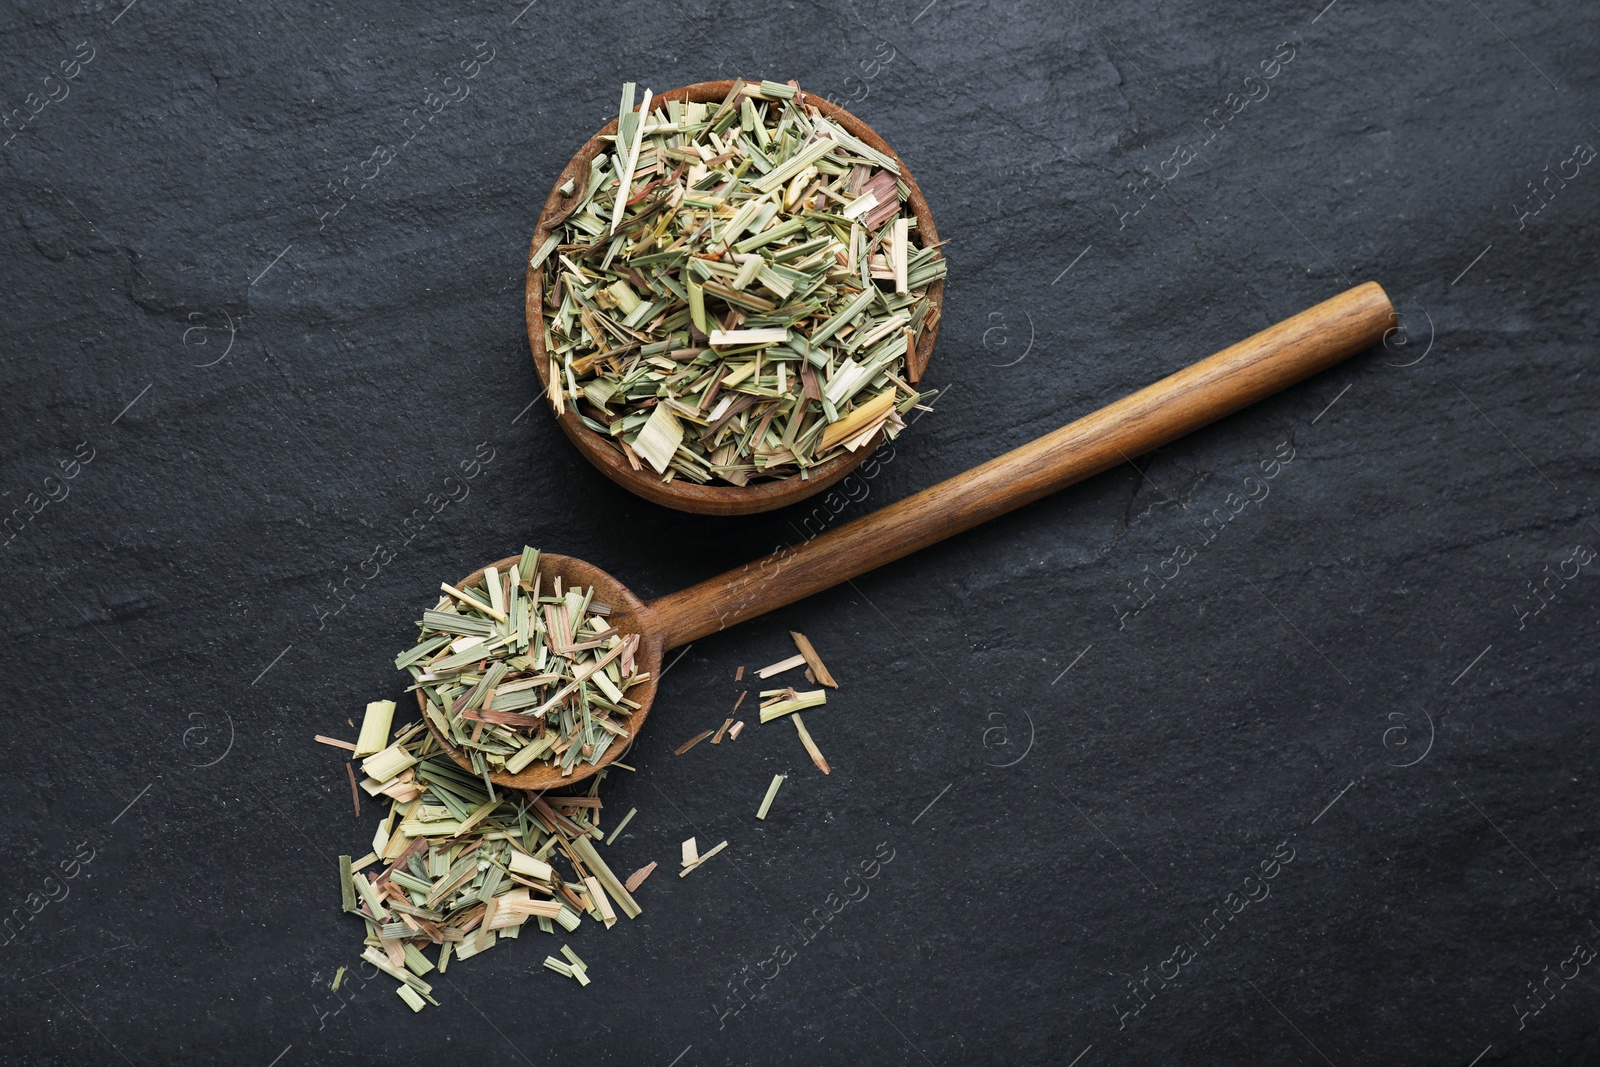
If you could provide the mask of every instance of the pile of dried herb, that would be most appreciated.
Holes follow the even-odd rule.
[[[939,250],[915,244],[916,219],[902,209],[908,192],[895,162],[827,118],[793,84],[737,82],[722,103],[672,101],[653,112],[648,89],[637,112],[632,82],[623,89],[613,150],[597,155],[582,186],[569,181],[564,219],[535,254],[529,269],[544,270],[544,335],[550,398],[558,414],[573,404],[585,426],[613,441],[636,470],[647,464],[665,480],[742,484],[797,474],[903,427],[901,416],[926,397],[909,380],[907,355],[938,319],[926,289],[947,272]]]
[[[544,933],[561,936],[575,932],[585,914],[607,928],[642,912],[632,895],[658,866],[653,860],[622,881],[602,859],[595,843],[614,843],[638,812],[632,807],[607,835],[602,829],[600,789],[609,770],[599,770],[577,795],[498,790],[482,774],[462,769],[421,721],[391,731],[397,704],[382,699],[369,704],[355,743],[317,734],[316,742],[350,752],[351,791],[366,794],[387,799],[391,807],[374,834],[371,852],[358,859],[338,856],[343,910],[361,917],[367,931],[362,959],[398,982],[397,994],[415,1012],[436,1001],[426,976],[519,936],[531,917]],[[586,609],[569,611],[568,619],[605,618],[588,593],[540,596],[536,551],[528,549],[506,576],[487,569],[483,581],[450,593],[432,613],[488,618],[500,627],[489,634],[461,634],[446,627],[418,648],[441,636],[449,640],[425,652],[413,651],[401,657],[420,676],[470,649],[511,648],[516,654],[493,662],[534,661],[560,628],[560,610],[577,606],[566,598],[577,594]],[[807,694],[789,688],[763,692],[762,722],[785,716],[793,721],[807,751],[825,774],[829,768],[801,723],[798,710],[827,702],[823,689]],[[831,689],[838,685],[804,634],[791,633],[799,653],[755,672],[765,679],[805,665],[807,679]],[[588,986],[588,965],[566,944],[544,958],[543,967]],[[682,843],[682,878],[730,847],[726,840],[701,854],[693,837]],[[766,819],[786,775],[774,775],[755,818]],[[728,718],[712,743],[743,726]],[[613,635],[595,635],[596,648],[614,649]],[[467,636],[479,642],[454,652],[449,646]],[[490,676],[478,663],[471,689]],[[332,984],[337,991],[347,969],[340,966]],[[554,608],[540,627],[528,622]],[[443,703],[428,709],[437,724]],[[434,665],[419,671],[416,665],[431,656]],[[490,686],[478,707],[493,700]],[[520,575],[535,575],[530,586]]]
[[[413,688],[426,694],[426,718],[470,759],[473,769],[487,784],[491,772],[518,773],[536,761],[554,764],[566,775],[578,762],[597,764],[615,741],[628,736],[630,715],[640,707],[625,694],[650,676],[637,668],[638,634],[621,634],[605,620],[611,608],[593,599],[593,589],[563,588],[558,576],[550,588],[542,588],[536,550],[525,547],[519,561],[504,574],[487,567],[480,581],[463,590],[442,583],[443,598],[420,619],[421,642],[397,658],[395,665],[413,675]]]
[[[604,770],[594,777],[585,796],[530,795],[514,791],[500,792],[458,767],[421,723],[414,723],[386,747],[361,761],[366,793],[389,797],[392,809],[375,834],[372,853],[356,861],[339,856],[343,910],[361,916],[368,931],[363,959],[401,983],[396,993],[416,1011],[434,1001],[425,974],[493,947],[499,939],[516,938],[531,916],[545,933],[575,931],[585,913],[609,928],[620,911],[631,919],[641,912],[630,893],[600,857],[591,839],[600,838],[598,793]],[[563,957],[548,956],[544,965],[587,986],[589,981],[583,961],[563,945]],[[367,726],[377,715],[386,734],[393,703],[377,702],[368,709]],[[569,861],[576,877],[566,881],[551,861]],[[380,861],[386,864],[379,873],[363,873]],[[437,947],[434,960],[424,953]]]

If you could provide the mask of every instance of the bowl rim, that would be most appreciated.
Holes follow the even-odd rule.
[[[611,439],[584,427],[572,405],[557,415],[547,400],[545,405],[578,451],[611,480],[646,500],[682,511],[713,515],[737,515],[763,512],[803,500],[833,486],[861,464],[885,440],[882,430],[865,446],[812,468],[803,479],[799,473],[747,485],[703,485],[679,478],[664,484],[652,469],[634,470]],[[531,241],[525,292],[525,315],[532,362],[547,399],[550,384],[544,343],[543,300],[543,265],[533,267],[534,256],[556,226],[564,222],[567,200],[560,188],[570,179],[580,183],[587,175],[591,161],[608,146],[601,139],[615,133],[617,121],[614,117],[579,149],[557,177],[541,212]],[[839,105],[795,87],[804,104],[812,105],[852,134],[895,161],[909,193],[905,201],[918,223],[913,237],[920,248],[941,243],[927,201],[906,163],[869,125]],[[907,361],[908,380],[918,384],[930,360],[942,316],[944,278],[928,286],[928,303],[933,317]],[[731,79],[693,83],[651,97],[651,111],[670,101],[721,101],[738,83]]]

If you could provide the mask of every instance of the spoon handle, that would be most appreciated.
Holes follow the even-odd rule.
[[[828,588],[1130,460],[1309,377],[1377,343],[1397,323],[1392,306],[1380,285],[1367,281],[1082,418],[977,467],[807,541],[648,604],[653,629],[664,635],[667,648],[677,647]]]

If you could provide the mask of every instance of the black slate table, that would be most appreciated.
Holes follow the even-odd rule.
[[[651,4],[25,2],[2,13],[3,166],[5,634],[3,1060],[8,1063],[1102,1064],[1131,1063],[1471,1064],[1595,1062],[1600,904],[1595,832],[1596,459],[1595,341],[1600,9],[1581,3],[1158,2]],[[537,934],[451,968],[420,1016],[356,967],[361,929],[339,912],[335,856],[366,851],[377,813],[355,817],[340,755],[311,736],[350,736],[366,701],[403,695],[391,661],[438,584],[530,543],[595,561],[647,596],[673,590],[937,482],[1367,278],[1387,286],[1404,325],[1383,347],[1159,452],[896,565],[684,651],[625,773],[606,781],[607,818],[640,813],[607,854],[624,871],[659,859],[636,921],[572,935],[595,981],[584,989],[539,967],[556,942]],[[745,521],[672,514],[619,491],[574,453],[537,397],[521,314],[525,255],[536,211],[568,154],[613,113],[621,81],[656,88],[731,76],[797,80],[869,120],[910,163],[951,243],[947,312],[928,380],[944,392],[930,413],[835,496]],[[735,671],[785,657],[791,628],[808,633],[843,686],[810,725],[834,772],[817,774],[788,729],[753,725],[736,744],[672,751],[732,707]],[[687,879],[671,876],[688,835],[730,847]],[[767,781],[790,773],[769,820],[752,818]]]

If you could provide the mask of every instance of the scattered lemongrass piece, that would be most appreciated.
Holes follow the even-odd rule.
[[[691,837],[681,843],[682,866],[689,867],[699,860],[695,837]]]
[[[796,693],[792,698],[780,700],[762,709],[760,713],[760,720],[763,724],[795,712],[827,703],[826,691],[821,689],[802,693]]]
[[[759,669],[756,673],[758,677],[765,679],[792,669],[808,662],[804,654],[797,654]]]
[[[675,750],[674,754],[680,756],[696,745],[701,741],[712,735],[715,731],[708,729],[695,736]]]
[[[420,1012],[425,1007],[425,1003],[421,995],[407,985],[401,985],[395,990],[401,999],[415,1012]]]
[[[503,940],[516,938],[531,916],[544,932],[573,931],[581,924],[580,908],[609,928],[622,913],[632,918],[641,912],[628,885],[622,884],[597,853],[592,838],[602,836],[589,820],[601,810],[597,786],[588,796],[562,797],[499,791],[449,758],[436,735],[419,724],[397,731],[394,743],[367,759],[374,772],[406,765],[391,786],[405,786],[406,793],[387,792],[392,808],[378,830],[375,852],[354,865],[348,856],[339,856],[342,905],[362,918],[368,935],[363,959],[402,983],[408,1007],[437,1003],[422,975],[483,953]],[[586,964],[569,950],[563,972],[587,985]],[[544,857],[555,859],[559,849],[575,873],[565,879]],[[390,862],[384,869],[369,876],[358,871],[381,858]],[[436,962],[424,954],[430,944],[440,947]]]
[[[371,756],[386,747],[396,705],[392,700],[381,700],[368,703],[357,741],[351,752],[357,757]],[[325,740],[318,735],[318,740]]]
[[[657,861],[651,861],[650,863],[631,874],[624,884],[629,893],[635,892],[657,867]]]
[[[587,966],[568,945],[562,945],[561,952],[567,957],[572,976],[579,981],[581,986],[586,986],[591,983],[587,976]]]
[[[829,688],[838,688],[838,684],[822,662],[811,641],[802,632],[790,631],[791,637],[813,673],[815,681]]]
[[[352,913],[357,911],[356,890],[353,880],[353,871],[350,856],[340,854],[339,859],[342,899],[342,911]]]
[[[767,815],[780,787],[785,780],[785,775],[777,774],[773,778],[757,811],[756,816],[757,820],[765,820]]]
[[[593,874],[598,883],[608,892],[629,919],[636,918],[642,910],[632,898],[599,854],[588,837],[580,837],[569,843],[573,852]]]
[[[588,890],[603,923],[606,928],[614,926],[617,921],[617,917],[611,903],[604,889],[597,878],[591,876],[583,881]]]
[[[743,721],[737,721],[730,730],[728,736],[729,740],[737,740],[745,725]]]
[[[711,740],[711,744],[716,745],[720,744],[726,731],[734,721],[730,716],[717,731]]]
[[[607,837],[605,843],[608,844],[613,843],[622,832],[637,813],[637,808],[630,808],[629,811]]]
[[[343,977],[347,970],[346,966],[342,965],[338,968],[332,981],[331,988],[332,991],[337,991],[340,987]]]
[[[814,763],[825,775],[831,773],[828,763],[814,742],[803,722],[800,715],[794,714],[792,719],[803,745],[811,757]]]
[[[691,864],[680,871],[680,877],[684,877],[689,873],[694,870],[727,847],[728,843],[725,839],[712,849],[700,856]]]
[[[408,941],[402,947],[407,968],[417,975],[422,976],[435,969],[434,964],[426,958],[416,946]]]
[[[314,740],[320,743],[352,752],[356,752],[358,746],[352,743],[318,734],[314,736]]]

